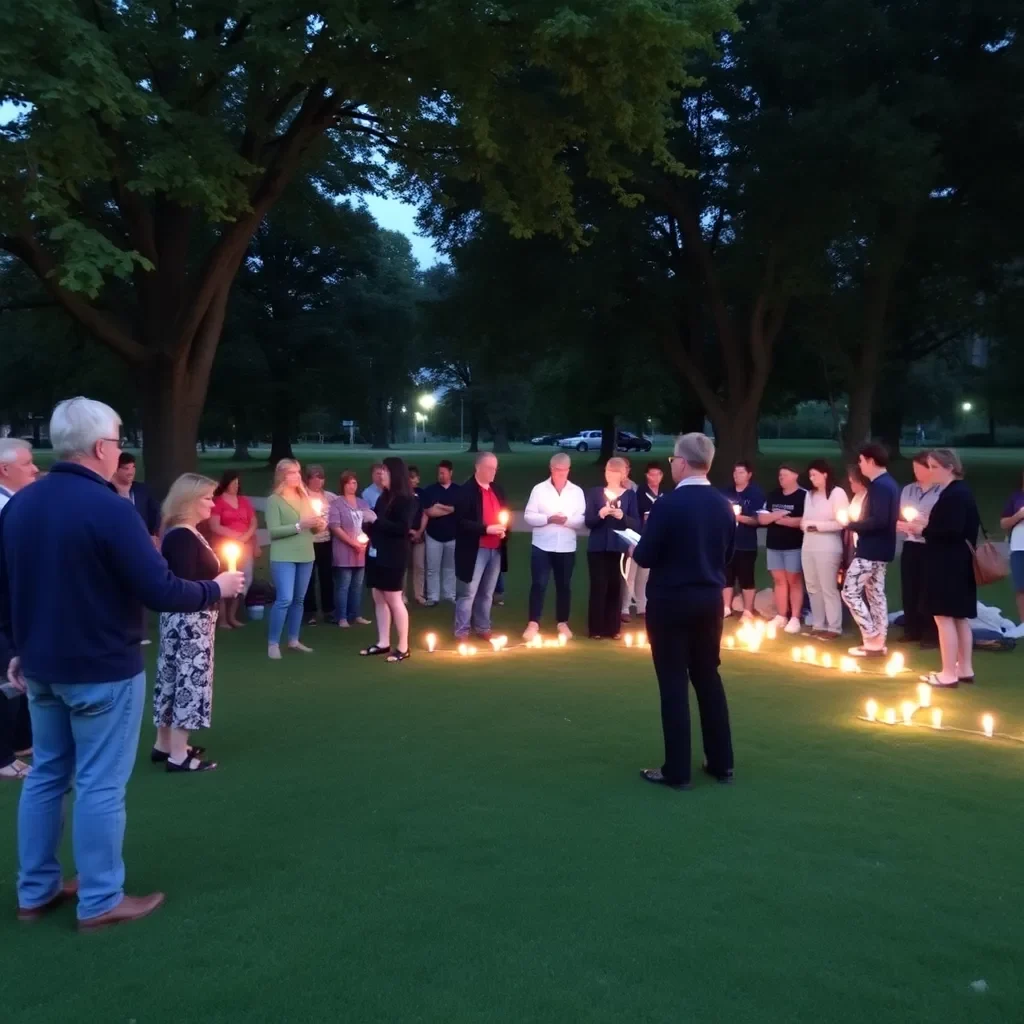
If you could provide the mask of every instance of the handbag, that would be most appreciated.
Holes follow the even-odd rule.
[[[1002,580],[1009,576],[1010,570],[1008,559],[988,537],[987,531],[981,525],[981,531],[984,538],[983,542],[975,547],[967,542],[972,554],[974,572],[976,583],[981,586],[988,585]]]

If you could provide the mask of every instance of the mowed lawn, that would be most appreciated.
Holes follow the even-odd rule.
[[[913,695],[917,670],[937,665],[935,654],[907,653],[913,672],[901,678],[846,676],[792,664],[787,640],[756,656],[727,652],[723,670],[732,706],[738,783],[727,788],[699,779],[693,792],[675,793],[643,784],[637,771],[661,760],[656,684],[647,652],[579,639],[565,650],[482,653],[473,659],[422,652],[397,667],[355,656],[371,630],[307,629],[315,654],[267,662],[262,624],[219,638],[214,727],[205,739],[222,768],[199,777],[170,777],[147,761],[153,731],[146,718],[138,766],[128,790],[127,862],[130,891],[166,890],[167,905],[147,921],[86,937],[75,934],[70,908],[31,928],[0,919],[6,961],[1,1020],[24,1024],[369,1022],[652,1024],[999,1022],[1019,1021],[1022,1006],[1020,793],[1024,744],[915,729],[869,726],[856,718],[869,695],[890,706]],[[949,724],[972,728],[986,710],[997,716],[997,729],[1024,737],[1023,657],[1018,653],[978,656],[978,685],[936,696]],[[514,638],[523,627],[528,537],[516,536],[506,607],[495,612],[498,626]],[[15,784],[0,788],[0,816],[9,839],[0,846],[0,884],[13,910]],[[450,610],[414,611],[414,639],[433,627],[448,641]],[[577,568],[574,625],[582,633],[587,572]],[[993,601],[1010,608],[1009,587],[992,588]]]

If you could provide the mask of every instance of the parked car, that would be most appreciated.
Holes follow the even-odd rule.
[[[529,444],[536,446],[543,446],[556,445],[561,441],[562,434],[544,434],[531,439]]]
[[[575,435],[562,438],[558,443],[560,447],[585,452],[589,450],[600,450],[602,442],[602,430],[584,430]]]
[[[644,437],[636,435],[627,431],[619,431],[617,435],[616,447],[619,451],[628,452],[632,451],[637,452],[650,452],[652,448],[652,441]]]

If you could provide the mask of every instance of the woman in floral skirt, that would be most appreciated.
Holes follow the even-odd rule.
[[[188,745],[189,733],[211,725],[215,630],[218,614],[216,608],[202,611],[161,613],[159,650],[153,699],[157,736],[151,760],[164,763],[170,773],[206,771],[216,768],[216,763],[201,759],[205,748]],[[215,579],[221,569],[218,558],[198,529],[198,525],[209,518],[213,509],[215,481],[199,474],[186,473],[173,484],[163,505],[162,552],[172,573],[181,578],[195,581]]]

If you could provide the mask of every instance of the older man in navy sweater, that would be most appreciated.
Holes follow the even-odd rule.
[[[661,769],[645,769],[641,774],[646,781],[679,789],[689,789],[691,774],[691,746],[688,686],[691,681],[697,696],[705,755],[704,772],[721,782],[733,781],[733,756],[727,702],[719,671],[723,610],[721,595],[735,543],[736,518],[728,500],[706,479],[715,451],[713,442],[703,434],[693,433],[678,438],[670,467],[677,488],[654,505],[633,556],[637,565],[651,569],[648,583],[647,630],[660,691],[666,759]]]
[[[18,814],[18,918],[33,922],[77,893],[79,930],[86,931],[146,916],[163,903],[162,892],[138,897],[125,896],[122,848],[125,825],[125,788],[135,761],[145,695],[145,677],[141,650],[143,606],[162,611],[196,612],[239,594],[243,586],[242,573],[224,573],[211,582],[189,582],[174,577],[152,543],[142,518],[109,485],[120,456],[120,417],[105,404],[78,397],[57,405],[50,422],[50,436],[59,460],[44,479],[13,496],[0,519],[0,630],[15,649],[7,678],[28,694],[34,738],[34,766],[24,782]],[[63,797],[75,786],[74,854],[79,881],[63,883],[58,854],[61,839]]]
[[[862,643],[850,649],[849,653],[857,657],[883,657],[887,652],[888,613],[885,587],[888,564],[894,560],[896,552],[896,526],[900,512],[900,487],[888,472],[888,452],[880,444],[867,444],[859,450],[858,465],[861,473],[868,481],[867,491],[859,519],[850,522],[849,528],[856,536],[855,554],[845,575],[842,596],[862,634]]]

